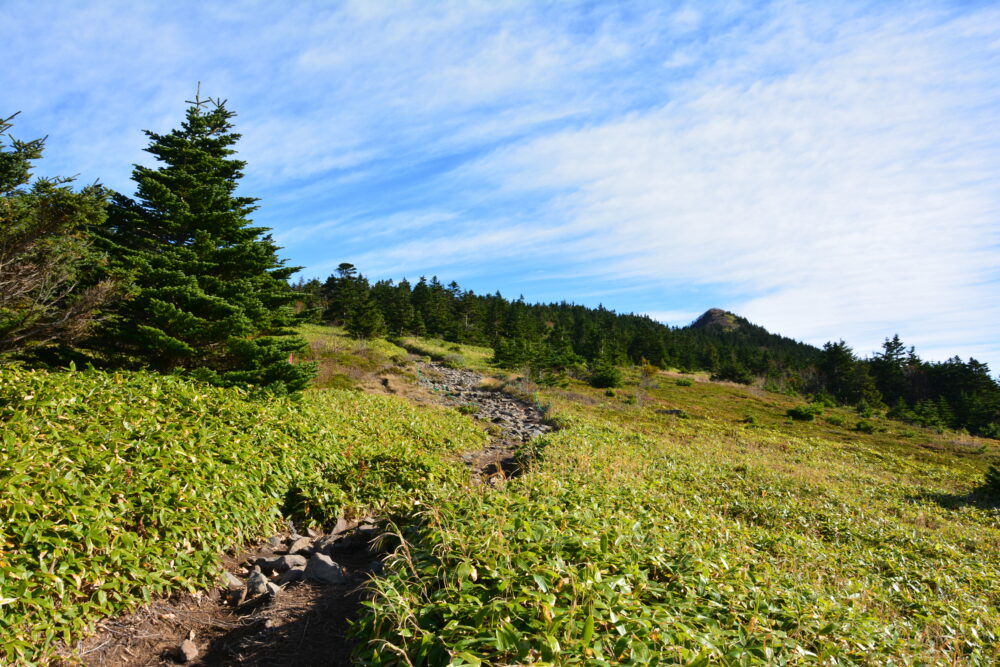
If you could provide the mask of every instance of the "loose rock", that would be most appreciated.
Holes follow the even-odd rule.
[[[307,537],[299,537],[292,542],[288,549],[289,554],[297,554],[310,553],[312,550],[312,540]]]
[[[222,583],[229,589],[238,589],[243,588],[244,584],[242,580],[224,569],[222,577]]]
[[[274,570],[279,573],[283,573],[293,568],[304,567],[307,563],[306,557],[298,554],[289,554],[280,557]]]
[[[344,571],[342,567],[325,554],[316,553],[309,559],[304,572],[304,576],[306,579],[324,583],[337,585],[346,583],[347,579]]]
[[[300,567],[295,567],[288,570],[279,576],[274,582],[280,586],[282,586],[299,581],[304,577],[305,566]]]
[[[246,591],[247,597],[253,597],[264,594],[268,592],[267,583],[268,585],[268,580],[259,569],[255,569],[250,575],[245,587]]]
[[[358,526],[358,521],[350,521],[342,517],[338,519],[338,520],[333,532],[334,535],[343,533],[352,530]]]
[[[178,660],[183,663],[188,663],[197,659],[200,654],[196,644],[190,639],[186,639],[176,649],[175,653]]]
[[[449,368],[433,363],[420,363],[417,368],[429,371],[419,374],[419,382],[439,395],[442,403],[457,406],[478,405],[477,417],[481,422],[488,425],[486,429],[494,439],[493,443],[483,450],[468,453],[464,458],[477,476],[490,483],[519,473],[519,468],[514,459],[514,452],[519,445],[552,430],[549,424],[544,423],[544,415],[537,405],[523,401],[499,391],[481,391],[476,388],[483,378],[475,372]]]
[[[313,547],[315,552],[329,552],[335,543],[341,539],[341,535],[334,535],[332,534],[321,537],[315,541]]]

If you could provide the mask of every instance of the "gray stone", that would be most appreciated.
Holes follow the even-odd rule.
[[[293,568],[300,567],[305,567],[307,560],[304,556],[296,554],[289,554],[280,557],[274,570],[279,573],[283,573]]]
[[[200,653],[195,643],[190,639],[186,639],[176,648],[176,654],[179,661],[183,663],[188,663],[197,659]]]
[[[254,597],[266,593],[268,580],[260,571],[255,569],[250,575],[246,584],[246,589],[247,597]]]
[[[277,549],[283,546],[284,542],[284,538],[280,536],[276,535],[269,538],[268,543],[271,549]]]
[[[309,559],[304,572],[304,577],[308,580],[337,585],[346,583],[347,579],[346,575],[342,567],[325,554],[316,553]]]
[[[289,554],[300,554],[312,552],[312,540],[307,537],[299,537],[292,542],[288,549]]]
[[[333,532],[334,535],[340,534],[352,530],[358,526],[358,522],[348,520],[342,516],[338,520]]]
[[[305,567],[294,567],[281,574],[275,581],[276,584],[282,586],[299,581],[303,578]]]
[[[222,577],[222,583],[229,589],[238,589],[243,588],[244,584],[240,578],[229,572],[224,570]]]
[[[325,552],[330,554],[339,553],[355,548],[361,541],[359,532],[357,530],[338,535],[336,541],[326,547]]]
[[[341,536],[332,534],[330,535],[326,535],[315,541],[313,547],[316,552],[328,552],[335,543],[341,539]]]
[[[276,583],[272,582],[267,582],[266,586],[267,592],[270,596],[275,597],[281,593],[282,589]]]

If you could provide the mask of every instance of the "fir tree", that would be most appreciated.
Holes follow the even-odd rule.
[[[356,267],[352,264],[344,262],[338,265],[335,275],[330,275],[322,287],[322,293],[328,303],[322,319],[335,324],[345,324],[349,313],[354,309],[358,302],[369,290],[369,285],[366,278],[358,274]]]
[[[385,335],[386,328],[383,316],[378,306],[370,294],[364,293],[359,295],[350,308],[345,319],[345,329],[353,336],[360,339],[370,339]]]
[[[296,298],[286,280],[297,268],[285,267],[266,228],[252,226],[249,216],[256,208],[256,199],[236,194],[245,163],[232,157],[239,135],[232,131],[232,116],[224,101],[197,98],[188,109],[182,126],[164,135],[146,131],[150,142],[146,150],[164,165],[154,169],[136,165],[132,177],[138,186],[136,200],[117,193],[112,199],[105,236],[113,253],[134,278],[134,294],[121,304],[102,335],[109,361],[124,360],[126,365],[189,374],[217,385],[257,385],[279,393],[304,388],[315,371],[310,365],[292,365],[290,356],[305,345],[290,328],[296,321],[291,304]]]
[[[415,313],[411,300],[411,290],[409,282],[404,277],[394,289],[389,301],[387,312],[387,324],[391,333],[398,336],[409,332],[414,327]]]
[[[94,323],[98,307],[113,295],[113,282],[105,275],[103,258],[93,245],[88,229],[105,219],[105,192],[99,185],[90,185],[75,193],[70,187],[71,179],[31,179],[31,164],[41,157],[45,140],[22,141],[8,137],[12,117],[0,120],[0,355],[13,354],[24,356],[29,349],[37,355],[43,346],[76,343]]]

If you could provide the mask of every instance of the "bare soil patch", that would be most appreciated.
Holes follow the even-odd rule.
[[[64,647],[60,664],[102,667],[137,667],[184,664],[210,666],[219,665],[293,665],[333,667],[352,664],[350,656],[355,644],[348,634],[351,621],[357,617],[366,594],[365,584],[380,568],[380,557],[367,541],[350,534],[332,554],[346,575],[342,584],[303,580],[284,584],[276,594],[245,596],[244,591],[223,584],[210,590],[181,594],[155,601],[130,614],[101,621],[96,633],[71,647]],[[254,562],[286,553],[294,535],[288,534],[276,537],[282,543],[276,548],[271,540],[225,560],[225,570],[244,583],[250,575]],[[183,656],[180,649],[187,639],[198,655]],[[265,578],[280,582],[280,573],[274,572]]]

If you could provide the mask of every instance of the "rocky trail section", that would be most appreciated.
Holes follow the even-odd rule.
[[[501,391],[483,388],[484,377],[472,371],[452,368],[433,362],[418,362],[418,382],[433,393],[441,403],[467,411],[493,427],[488,428],[493,436],[490,443],[484,449],[464,453],[463,458],[476,476],[491,484],[502,478],[508,478],[520,474],[521,470],[516,460],[516,450],[524,443],[554,429],[546,422],[544,412],[536,405],[519,399]]]
[[[376,537],[381,531],[372,520],[357,522],[342,520],[327,534],[312,531],[300,536],[291,525],[288,532],[274,537],[250,551],[226,560],[218,588],[156,601],[132,614],[104,621],[95,635],[64,651],[64,664],[123,666],[187,664],[192,665],[299,665],[332,666],[349,665],[353,644],[347,635],[349,619],[356,618],[369,578],[382,572],[382,554]]]
[[[310,531],[301,536],[290,523],[287,531],[239,555],[225,558],[218,588],[157,600],[133,613],[101,622],[96,634],[62,651],[63,664],[113,667],[163,665],[310,665],[332,667],[349,664],[353,644],[348,635],[350,619],[356,618],[366,594],[366,583],[382,571],[381,530],[371,518],[358,522],[342,520],[328,533]],[[418,381],[433,402],[456,407],[480,420],[493,437],[484,449],[466,452],[462,457],[476,477],[491,485],[522,472],[515,457],[518,446],[553,429],[538,406],[502,392],[485,388],[483,375],[434,363],[417,362]]]

